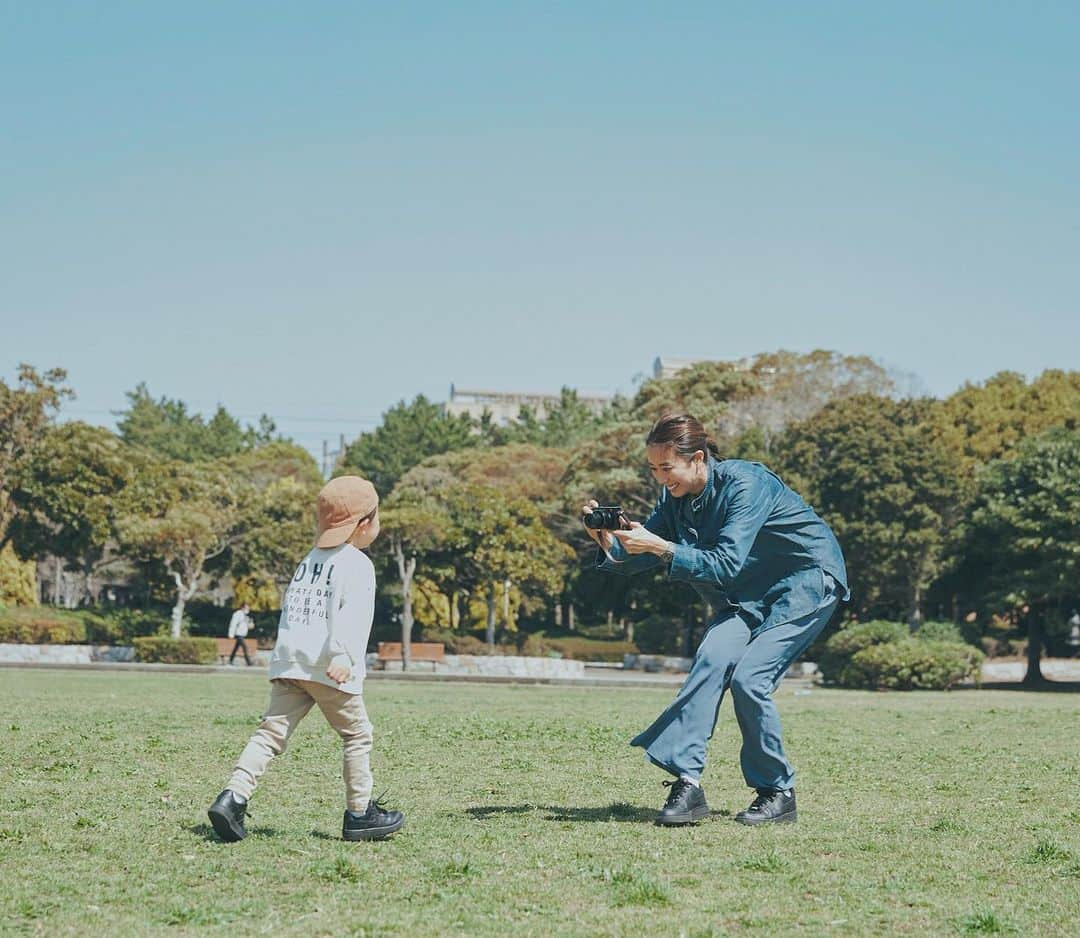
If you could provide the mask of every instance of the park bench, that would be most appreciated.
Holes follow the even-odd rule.
[[[230,655],[235,644],[235,638],[220,637],[216,637],[218,659],[222,663],[226,663]],[[253,636],[245,636],[245,642],[248,648],[248,652],[253,658],[258,649],[257,641]],[[243,653],[242,649],[237,649],[237,658],[243,661]]]
[[[432,671],[436,670],[438,664],[444,660],[445,645],[441,643],[423,643],[415,642],[410,644],[410,664],[418,662],[426,662],[431,663]],[[402,661],[402,642],[379,642],[377,649],[377,660],[384,671],[389,661]]]

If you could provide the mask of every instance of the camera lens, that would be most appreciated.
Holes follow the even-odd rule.
[[[586,527],[599,530],[617,530],[620,526],[620,508],[606,506],[595,508],[592,512],[585,515],[583,520]]]

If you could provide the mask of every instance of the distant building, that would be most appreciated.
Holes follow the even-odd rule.
[[[558,403],[561,397],[560,393],[509,392],[461,389],[452,384],[450,388],[450,396],[445,408],[448,415],[454,416],[465,414],[478,419],[487,411],[497,425],[504,425],[516,421],[523,406],[531,407],[542,421],[546,416],[548,408]],[[579,395],[578,399],[594,412],[598,412],[611,402],[613,396]]]
[[[657,357],[653,364],[653,378],[665,380],[673,377],[682,371],[694,365],[704,362],[721,362],[733,365],[737,369],[749,368],[749,361],[745,359],[735,360],[702,357],[692,358]]]

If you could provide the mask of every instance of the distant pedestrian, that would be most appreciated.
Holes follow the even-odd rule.
[[[238,650],[242,650],[247,667],[253,664],[245,639],[251,625],[251,618],[248,604],[244,603],[241,607],[234,612],[230,620],[227,637],[236,639],[228,661],[229,666],[234,665],[234,660]]]

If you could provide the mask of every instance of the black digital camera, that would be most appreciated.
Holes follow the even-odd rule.
[[[583,522],[586,527],[597,530],[621,530],[630,528],[629,522],[620,506],[600,506],[583,516]]]

